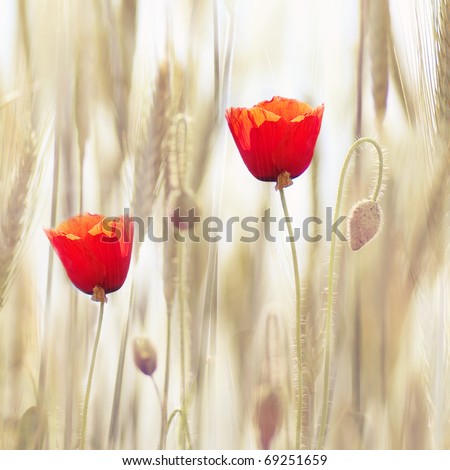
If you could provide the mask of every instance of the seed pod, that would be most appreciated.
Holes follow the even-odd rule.
[[[146,375],[151,376],[155,371],[157,367],[157,353],[154,347],[148,338],[144,337],[138,337],[133,341],[133,345],[134,361],[137,367]]]
[[[380,230],[382,219],[382,214],[381,209],[376,201],[368,200],[361,200],[353,206],[349,214],[348,230],[349,243],[353,251],[357,251],[375,237]]]

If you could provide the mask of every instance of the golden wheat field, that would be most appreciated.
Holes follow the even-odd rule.
[[[0,0],[0,449],[445,449],[450,447],[450,226],[450,0]],[[261,136],[261,129],[274,129],[284,118],[252,106],[273,98],[302,110],[288,119],[287,129],[302,129],[302,139],[283,141],[283,152],[298,152],[316,118],[312,163],[294,174],[285,166],[289,187],[272,178],[262,182],[251,168],[254,157],[241,148],[249,143],[262,154],[272,145],[276,131]],[[82,250],[100,234],[113,239],[130,215],[135,237],[115,253],[92,259]],[[104,264],[110,263],[114,281],[79,287]],[[96,220],[80,236],[59,224],[87,212],[79,220]],[[239,115],[254,116],[249,138]],[[192,211],[196,220],[176,219]]]

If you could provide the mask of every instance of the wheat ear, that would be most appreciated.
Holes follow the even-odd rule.
[[[11,114],[7,112],[5,118],[1,123],[0,137],[1,147],[1,154],[8,157],[7,164],[2,166],[2,180],[6,181],[11,178],[12,180],[11,186],[7,185],[2,187],[5,192],[2,197],[0,230],[2,243],[0,245],[0,307],[5,303],[10,285],[15,273],[22,249],[27,236],[30,223],[32,199],[31,194],[37,166],[37,160],[36,143],[34,135],[29,124],[21,125],[21,121],[28,122],[23,116],[15,112]]]
[[[163,145],[165,137],[168,131],[170,122],[168,112],[171,103],[169,66],[167,62],[162,62],[158,69],[150,114],[144,117],[144,124],[141,135],[138,138],[137,146],[135,154],[135,161],[133,207],[134,215],[148,216],[152,212],[154,203],[157,196],[158,180],[160,176],[164,160],[164,149]]]
[[[370,23],[369,28],[370,34],[369,49],[371,61],[372,92],[377,120],[381,125],[385,115],[388,92],[389,64],[389,55],[388,41],[390,30],[390,17],[388,0],[380,0],[376,2],[371,1],[369,5],[370,17]]]

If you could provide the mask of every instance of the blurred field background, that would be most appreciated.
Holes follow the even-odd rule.
[[[315,106],[325,102],[325,114],[313,164],[285,193],[297,228],[307,216],[325,217],[327,207],[334,207],[341,166],[347,150],[358,136],[374,136],[385,150],[385,176],[381,204],[385,219],[381,234],[358,253],[339,241],[335,277],[330,408],[325,449],[438,449],[450,447],[449,284],[450,1],[446,0],[170,0],[110,0],[82,2],[67,0],[0,0],[0,448],[76,449],[79,445],[82,406],[99,307],[71,285],[42,230],[83,211],[119,216],[129,206],[135,216],[160,218],[182,202],[184,207],[195,207],[202,217],[262,216],[269,206],[273,215],[282,216],[281,204],[272,184],[256,181],[245,168],[224,121],[225,106],[250,106],[276,95],[299,99]],[[277,242],[241,243],[239,225],[233,225],[233,241],[170,243],[136,242],[128,279],[120,291],[109,295],[99,347],[88,420],[88,449],[157,449],[161,416],[159,397],[164,385],[167,312],[171,311],[171,349],[168,411],[185,410],[187,422],[175,414],[168,433],[167,448],[293,449],[295,420],[294,279],[286,233],[277,233]],[[324,323],[329,242],[309,243],[302,238],[297,243],[302,281],[304,324],[305,387],[303,448],[316,448],[322,402]],[[346,181],[344,215],[358,199],[369,197],[377,174],[376,155],[363,146]],[[158,366],[152,378],[142,374],[133,362],[132,342],[137,335],[149,337],[158,354]]]

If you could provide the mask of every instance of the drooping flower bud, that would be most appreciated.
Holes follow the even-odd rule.
[[[270,449],[271,443],[282,423],[283,413],[283,403],[279,391],[269,386],[261,386],[258,393],[259,395],[255,408],[255,413],[254,418],[255,424],[259,433],[259,442],[260,448],[266,450]]]
[[[180,230],[189,230],[193,228],[195,222],[199,220],[198,204],[193,193],[189,190],[183,189],[183,190],[173,195],[170,202],[171,210],[171,214],[170,221]]]
[[[157,367],[157,353],[154,347],[148,338],[144,337],[137,337],[133,342],[133,347],[134,361],[137,367],[146,375],[151,376],[155,371]]]
[[[377,202],[372,200],[361,200],[354,205],[349,214],[348,227],[348,231],[349,243],[353,251],[357,251],[375,237],[380,230],[382,219],[382,214],[381,209]]]

